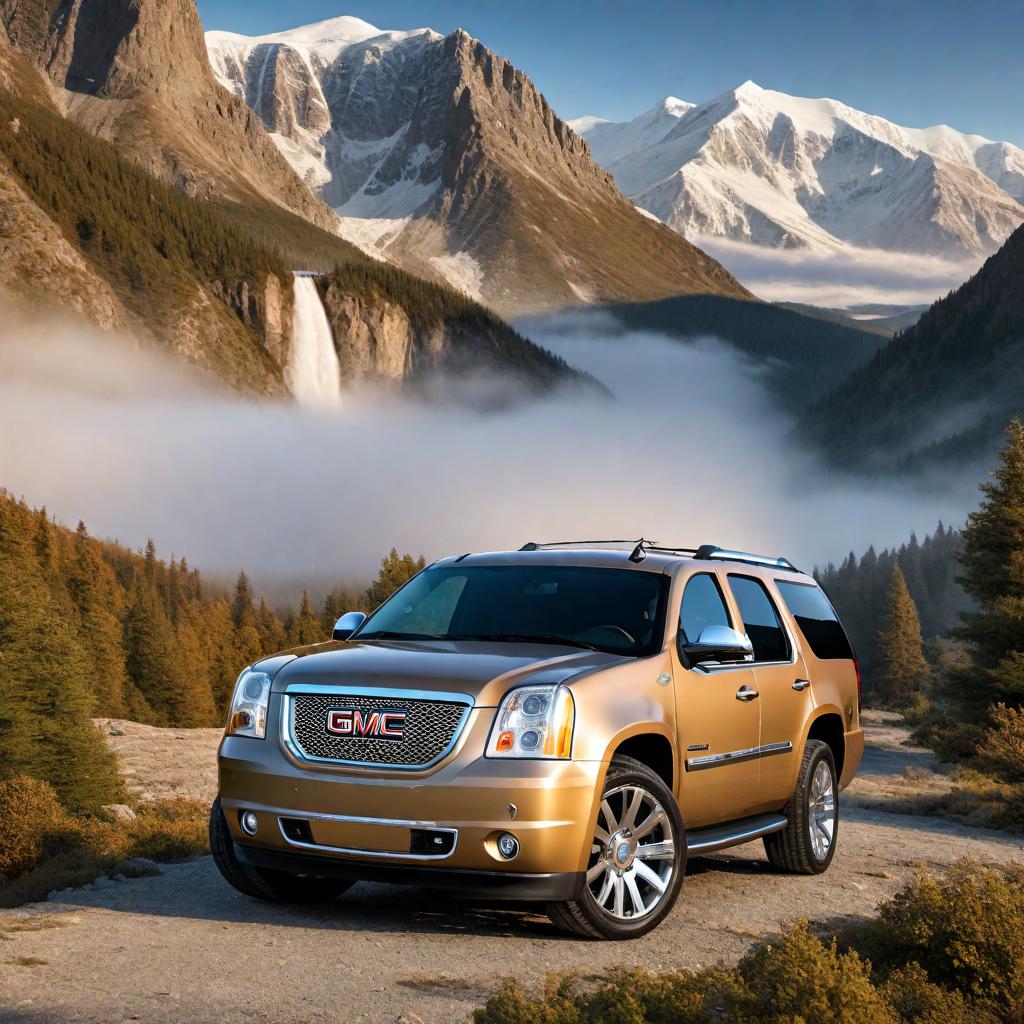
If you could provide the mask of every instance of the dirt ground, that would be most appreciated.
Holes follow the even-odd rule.
[[[579,970],[589,974],[628,964],[660,969],[735,960],[757,938],[802,915],[826,926],[868,915],[922,864],[936,869],[968,854],[990,864],[1024,859],[1024,838],[975,829],[939,818],[906,816],[855,806],[910,778],[917,785],[945,785],[928,752],[906,746],[906,732],[894,720],[872,715],[863,773],[844,801],[838,853],[828,874],[816,878],[772,874],[758,844],[690,862],[684,891],[671,917],[651,935],[629,943],[593,943],[564,938],[531,908],[476,905],[436,892],[360,883],[334,903],[303,909],[266,906],[242,897],[221,881],[209,857],[166,867],[159,877],[97,883],[0,916],[0,1020],[14,1022],[225,1022],[403,1022],[407,1024],[462,1021],[506,975],[538,984],[549,971]],[[126,735],[110,738],[134,772],[140,793],[164,793],[172,772],[183,772],[179,791],[209,796],[216,730],[176,740],[168,729],[158,746],[137,726],[118,723]],[[194,745],[200,756],[193,764],[183,754]],[[158,786],[149,772],[165,778]]]

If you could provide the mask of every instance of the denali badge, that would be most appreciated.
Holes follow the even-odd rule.
[[[327,710],[326,725],[327,732],[334,735],[350,737],[361,737],[392,740],[404,740],[407,711],[392,709],[380,710],[368,710],[345,708]]]

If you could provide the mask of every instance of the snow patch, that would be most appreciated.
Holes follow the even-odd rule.
[[[461,291],[476,301],[482,302],[483,298],[481,290],[484,282],[484,275],[480,264],[466,251],[446,255],[431,257],[430,262],[451,286]]]

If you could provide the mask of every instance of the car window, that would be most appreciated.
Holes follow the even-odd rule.
[[[854,654],[847,635],[826,595],[818,586],[776,580],[776,584],[783,599],[816,658],[821,659],[854,659]]]
[[[700,573],[690,578],[686,585],[681,603],[680,626],[684,642],[695,643],[706,626],[715,625],[730,627],[731,623],[725,603],[716,579],[712,574]]]
[[[743,621],[743,626],[753,645],[755,662],[787,661],[790,657],[789,644],[778,613],[762,581],[752,577],[730,574],[729,582]]]

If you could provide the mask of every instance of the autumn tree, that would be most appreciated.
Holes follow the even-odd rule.
[[[383,559],[377,576],[368,589],[365,596],[366,612],[375,609],[411,578],[424,568],[425,560],[422,555],[417,559],[409,554],[399,555],[397,548],[392,548],[389,554]]]
[[[909,591],[903,571],[898,564],[893,568],[888,596],[888,627],[879,637],[882,665],[879,677],[881,698],[894,707],[906,707],[923,688],[932,675],[925,656],[917,607]]]

